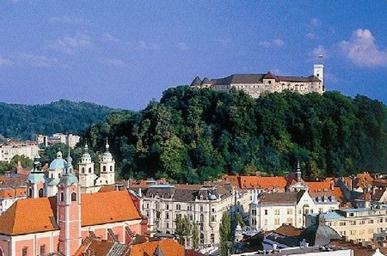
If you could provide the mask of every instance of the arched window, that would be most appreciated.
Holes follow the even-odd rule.
[[[200,214],[200,222],[203,222],[204,220],[204,215],[202,214]]]
[[[106,172],[106,166],[103,166],[103,172]]]
[[[91,172],[92,174],[92,168],[90,166],[88,170],[90,174]]]
[[[71,195],[71,201],[77,201],[77,195],[74,191]]]
[[[204,235],[202,232],[200,235],[200,243],[203,244],[204,244]]]
[[[33,190],[31,189],[33,188],[29,188],[28,191],[28,197],[32,197]]]
[[[39,190],[39,197],[43,197],[43,188],[42,188],[40,189]]]
[[[215,243],[215,237],[213,233],[210,235],[210,239],[212,245],[213,244]]]
[[[113,172],[113,166],[110,166],[110,172]]]
[[[82,173],[85,173],[85,169],[86,168],[82,167]]]
[[[63,202],[64,200],[64,194],[62,191],[60,194],[60,201]]]

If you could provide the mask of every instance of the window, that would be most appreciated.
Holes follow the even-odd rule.
[[[369,225],[370,224],[373,224],[374,222],[374,220],[372,219],[370,220],[368,220]]]
[[[350,225],[356,225],[356,221],[350,221]]]
[[[287,223],[291,225],[292,225],[293,221],[293,219],[291,218],[287,218]]]
[[[41,245],[40,248],[40,255],[44,255],[46,252],[46,246],[45,245]]]
[[[280,225],[280,220],[281,219],[277,218],[275,220],[275,225]]]
[[[255,216],[256,214],[256,209],[253,209],[252,211],[252,215]]]
[[[181,205],[179,204],[176,205],[176,210],[181,210]]]
[[[113,166],[110,166],[110,172],[113,172]]]
[[[28,191],[28,196],[30,197],[34,196],[31,194],[33,194],[32,190],[33,192],[32,188],[29,188]]]
[[[381,223],[383,223],[383,218],[380,218],[379,221]]]
[[[81,169],[82,173],[85,173],[85,168],[83,166]]]
[[[75,192],[74,191],[71,195],[71,201],[77,201],[77,196]]]
[[[214,222],[216,221],[216,215],[212,215],[214,216],[211,216],[211,221]]]
[[[91,172],[92,174],[92,168],[90,166],[88,170],[90,174]]]
[[[211,244],[214,244],[215,242],[215,235],[212,233],[211,232],[210,239]]]
[[[212,212],[214,213],[215,212],[215,208],[212,208]]]
[[[275,215],[280,215],[280,209],[275,209]]]
[[[64,200],[64,194],[62,191],[60,194],[60,201],[63,202]]]
[[[266,208],[264,211],[265,216],[266,215],[268,215],[268,210]]]
[[[203,244],[204,244],[204,235],[202,232],[200,235],[200,243]]]
[[[169,213],[167,212],[165,213],[166,219],[169,219]]]
[[[200,214],[200,222],[203,222],[204,220],[204,215],[202,214]]]
[[[343,222],[339,222],[339,226],[346,226],[346,222],[342,221]]]
[[[28,247],[23,247],[22,250],[22,256],[27,256],[28,254]]]
[[[251,223],[254,227],[256,224],[256,219],[254,218],[252,218],[252,223]]]
[[[169,228],[169,223],[166,223],[166,228]]]
[[[292,209],[287,209],[287,214],[289,215],[293,214]]]
[[[39,197],[43,197],[43,188],[42,188],[40,189],[39,190]]]
[[[106,166],[103,166],[103,172],[106,172]]]
[[[203,211],[203,206],[200,206],[200,211]]]

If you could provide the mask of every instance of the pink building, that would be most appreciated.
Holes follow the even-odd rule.
[[[50,253],[59,252],[63,255],[68,256],[73,255],[79,247],[83,239],[89,236],[125,243],[130,241],[133,234],[143,234],[145,225],[129,191],[115,191],[81,195],[77,177],[74,175],[70,157],[68,158],[66,168],[57,186],[58,193],[52,197],[31,198],[18,200],[0,217],[0,256],[26,256],[45,255]]]

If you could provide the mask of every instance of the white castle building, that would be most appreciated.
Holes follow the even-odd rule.
[[[241,90],[248,94],[254,98],[258,98],[263,93],[281,92],[286,90],[295,91],[301,94],[314,93],[322,94],[325,90],[324,81],[324,64],[314,64],[314,74],[306,77],[302,76],[284,76],[276,75],[270,72],[263,74],[234,74],[223,78],[211,79],[205,78],[202,80],[198,77],[195,78],[191,84],[192,87],[199,88],[209,88],[227,92],[232,89]]]
[[[81,193],[92,193],[97,192],[104,186],[115,185],[115,162],[109,150],[109,144],[106,142],[106,150],[100,158],[100,174],[98,177],[95,173],[94,163],[92,161],[89,153],[87,143],[83,154],[79,163],[79,171],[78,176]],[[60,179],[63,175],[67,164],[67,162],[63,157],[61,151],[58,151],[56,159],[51,162],[47,171],[43,172],[39,161],[35,160],[33,168],[27,178],[27,196],[31,198],[46,197],[50,197],[57,194],[58,186]]]

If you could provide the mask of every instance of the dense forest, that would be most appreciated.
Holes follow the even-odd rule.
[[[108,137],[119,168],[123,177],[166,177],[176,181],[194,183],[218,177],[224,173],[233,173],[248,174],[260,171],[270,175],[281,175],[293,170],[298,159],[301,163],[304,177],[313,179],[329,175],[345,175],[365,170],[377,172],[384,171],[387,161],[386,107],[382,103],[364,96],[348,97],[336,92],[327,92],[323,95],[314,94],[302,95],[290,92],[270,94],[254,99],[240,91],[226,93],[205,89],[199,90],[183,86],[166,90],[159,102],[152,101],[145,109],[135,113],[111,113],[104,121],[89,128],[85,137],[94,150],[103,148],[104,138]]]
[[[102,106],[90,103],[82,102],[73,102],[65,100],[61,100],[50,104],[38,105],[30,105],[12,104],[0,103],[0,134],[2,137],[19,139],[34,139],[36,134],[43,134],[50,135],[58,132],[69,133],[73,133],[77,134],[87,129],[92,124],[103,120],[112,109]]]

